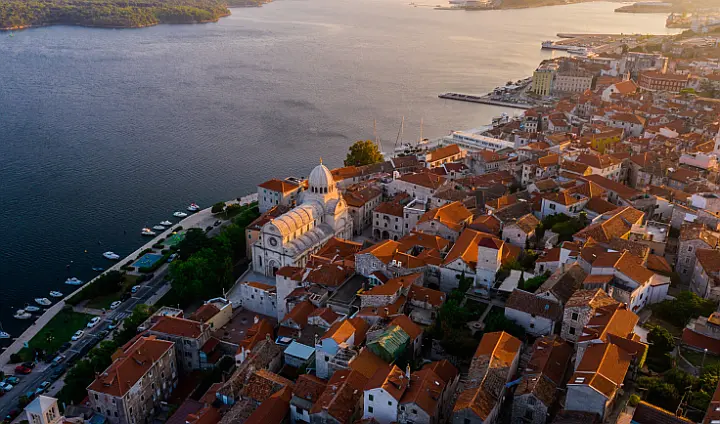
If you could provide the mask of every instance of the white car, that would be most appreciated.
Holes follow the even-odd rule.
[[[110,305],[110,309],[114,310],[115,309],[121,305],[123,303],[120,301],[115,301]]]
[[[13,389],[14,386],[10,384],[6,383],[0,383],[0,389],[1,389],[6,392],[7,392]]]
[[[98,324],[100,322],[101,318],[99,317],[95,317],[90,320],[91,321],[87,324],[87,328],[91,328]]]
[[[71,338],[72,341],[76,341],[78,340],[84,335],[84,331],[82,330],[78,330]]]
[[[141,285],[136,285],[131,288],[131,293],[133,294],[137,293],[137,292],[141,287]]]

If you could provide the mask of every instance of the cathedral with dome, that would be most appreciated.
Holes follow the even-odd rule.
[[[333,237],[346,239],[351,237],[353,223],[342,195],[337,188],[330,170],[321,163],[310,172],[307,190],[298,195],[298,206],[263,225],[259,239],[252,247],[252,257],[254,270],[272,278],[279,268],[286,266],[303,267],[311,256]]]

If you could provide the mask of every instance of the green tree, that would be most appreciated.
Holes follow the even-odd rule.
[[[143,322],[149,318],[152,312],[152,308],[149,305],[141,304],[135,307],[131,315],[124,320],[122,326],[122,330],[118,332],[114,339],[115,343],[120,346],[122,346],[134,337],[137,333],[137,329]]]
[[[215,214],[223,212],[225,209],[225,203],[221,201],[214,204],[211,209],[211,213]]]
[[[677,326],[683,327],[688,323],[690,319],[700,316],[709,316],[716,308],[716,303],[710,300],[704,299],[692,292],[688,291],[683,291],[678,294],[674,300],[661,302],[655,306],[654,310],[662,318]]]
[[[178,244],[179,256],[179,260],[185,260],[195,253],[202,249],[210,246],[212,242],[203,230],[198,228],[192,228],[187,230],[184,239]]]
[[[361,140],[356,142],[351,146],[344,162],[345,166],[360,166],[369,165],[382,162],[384,159],[376,144],[370,140]]]
[[[654,356],[658,356],[672,351],[675,347],[675,342],[670,332],[666,329],[657,325],[653,325],[650,330],[648,336],[648,341],[650,345],[649,353]]]

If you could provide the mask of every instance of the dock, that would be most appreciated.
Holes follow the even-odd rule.
[[[526,110],[535,107],[528,104],[508,102],[491,99],[489,96],[479,96],[467,94],[455,93],[444,93],[437,96],[442,99],[446,99],[476,103],[492,105],[513,108]]]

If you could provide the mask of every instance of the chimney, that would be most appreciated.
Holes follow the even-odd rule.
[[[410,380],[411,371],[410,364],[407,364],[405,373],[409,383]]]
[[[258,324],[259,322],[259,318],[256,314],[254,317],[253,323],[254,321],[254,324]]]

